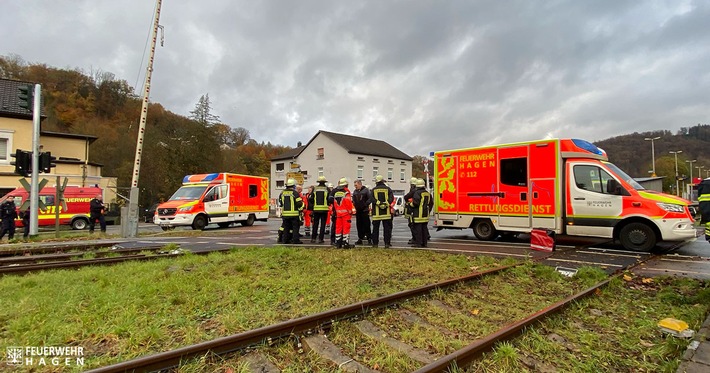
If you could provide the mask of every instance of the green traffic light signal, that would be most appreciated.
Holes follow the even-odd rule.
[[[22,85],[18,87],[19,92],[18,96],[19,100],[19,106],[28,110],[32,111],[33,109],[34,89],[34,85],[30,84],[26,85]]]

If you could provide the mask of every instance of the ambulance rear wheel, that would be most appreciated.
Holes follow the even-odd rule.
[[[195,218],[192,224],[192,229],[195,230],[204,230],[207,224],[207,221],[205,217],[201,215],[200,215],[196,217]]]
[[[254,224],[255,220],[255,216],[252,214],[250,214],[247,219],[247,220],[241,222],[242,226],[251,226]]]
[[[475,219],[472,228],[475,236],[480,240],[485,241],[489,241],[494,239],[498,236],[498,232],[492,222],[488,219]]]
[[[630,223],[622,228],[619,234],[619,239],[625,249],[636,251],[642,251],[647,252],[654,248],[657,242],[657,238],[655,233],[652,228],[645,224],[641,223]]]
[[[86,229],[88,225],[88,221],[85,219],[81,218],[78,218],[73,221],[72,221],[71,225],[72,229],[77,230],[81,230]]]

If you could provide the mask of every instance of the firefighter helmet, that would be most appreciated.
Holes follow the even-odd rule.
[[[375,179],[377,183],[378,182],[382,182],[384,179],[382,175],[377,175]]]
[[[288,187],[290,186],[294,186],[296,183],[295,179],[291,178],[289,178],[286,182],[286,186]]]
[[[324,177],[326,176],[319,176],[317,180],[319,182],[327,182],[326,178]]]
[[[425,181],[422,179],[420,178],[416,180],[416,187],[425,187]]]
[[[412,185],[416,185],[417,179],[418,178],[412,177],[410,180],[410,184]]]
[[[338,186],[347,186],[349,184],[347,179],[348,178],[344,177],[339,180]]]

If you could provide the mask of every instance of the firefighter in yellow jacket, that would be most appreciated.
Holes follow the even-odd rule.
[[[710,178],[705,178],[698,186],[698,195],[699,207],[701,214],[701,221],[704,225],[705,239],[710,243]]]
[[[299,240],[300,218],[300,214],[304,207],[301,195],[295,188],[296,183],[294,179],[288,179],[286,183],[286,187],[279,196],[279,202],[282,207],[282,229],[282,242],[288,244],[300,244],[303,242]]]
[[[411,208],[414,229],[415,243],[411,246],[418,247],[426,247],[429,236],[427,224],[429,220],[429,215],[433,207],[433,200],[431,194],[426,189],[426,182],[422,179],[417,179],[416,184],[416,189],[413,195],[412,200],[409,204]]]

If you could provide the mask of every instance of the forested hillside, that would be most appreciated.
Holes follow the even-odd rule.
[[[42,124],[42,130],[94,135],[99,138],[91,146],[90,160],[104,165],[104,175],[117,177],[122,194],[126,193],[131,181],[141,103],[134,90],[125,80],[118,79],[110,72],[96,71],[88,72],[53,68],[42,64],[29,64],[17,56],[0,57],[0,77],[40,83],[43,89],[45,119]],[[263,176],[269,176],[270,158],[291,148],[252,140],[247,129],[222,122],[211,112],[209,97],[206,93],[201,97],[188,117],[172,113],[156,102],[149,105],[140,175],[141,205],[147,206],[160,199],[168,197],[179,185],[185,174],[225,171]],[[675,182],[675,160],[670,151],[683,151],[678,156],[679,174],[689,176],[689,164],[685,160],[697,160],[693,165],[693,175],[697,177],[700,165],[703,177],[710,168],[710,125],[705,124],[683,128],[675,134],[665,130],[625,135],[595,142],[609,154],[610,160],[634,177],[650,177],[651,163],[651,143],[643,138],[662,137],[655,141],[656,174],[665,177],[664,187],[667,191]],[[422,157],[414,155],[413,172],[414,177],[424,177]]]
[[[42,123],[42,130],[93,135],[99,138],[90,147],[90,160],[104,165],[104,176],[116,176],[120,187],[126,188],[130,185],[136,146],[137,133],[141,107],[141,101],[127,81],[117,79],[112,73],[97,71],[87,74],[80,71],[59,69],[39,64],[29,64],[16,56],[0,57],[0,77],[39,83],[42,85],[44,104],[43,110],[47,117]],[[210,113],[208,95],[203,95],[189,118],[168,111],[158,103],[151,103],[148,110],[139,184],[141,188],[141,204],[146,207],[159,199],[169,197],[179,186],[185,174],[225,171],[263,176],[269,175],[271,157],[286,151],[289,147],[256,141],[249,136],[249,131],[241,127],[233,128],[227,123],[219,123],[219,118]],[[120,190],[125,196],[128,189]]]
[[[606,151],[609,156],[609,160],[624,170],[632,177],[647,177],[652,175],[648,172],[653,169],[652,164],[652,150],[651,141],[643,139],[659,137],[661,138],[653,141],[655,150],[656,172],[657,176],[666,176],[664,180],[664,191],[670,191],[671,185],[675,185],[675,155],[669,152],[683,151],[677,154],[677,160],[678,172],[681,177],[689,177],[691,173],[689,161],[696,160],[692,164],[692,177],[698,177],[700,173],[704,179],[710,170],[710,124],[699,124],[691,127],[683,127],[675,134],[666,130],[623,135],[596,142],[595,144]]]

